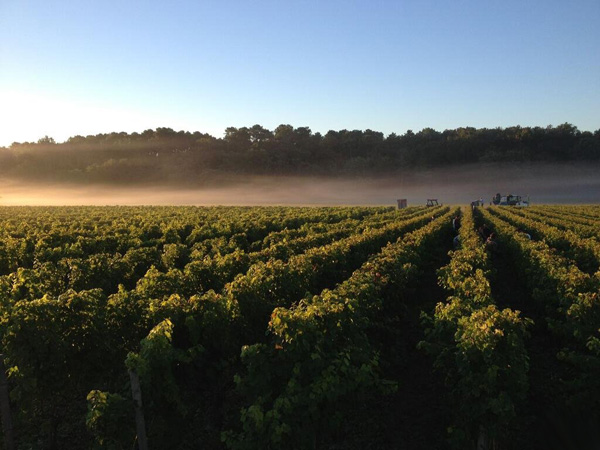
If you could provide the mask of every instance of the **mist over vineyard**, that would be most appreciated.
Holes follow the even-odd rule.
[[[111,205],[115,204],[128,205],[146,204],[167,205],[278,205],[394,205],[397,198],[406,198],[409,204],[420,205],[428,198],[436,198],[445,203],[466,203],[482,197],[486,202],[497,192],[530,195],[532,203],[594,203],[600,201],[600,163],[551,164],[519,163],[495,163],[417,170],[393,176],[362,178],[278,176],[249,176],[229,177],[221,183],[202,188],[177,187],[167,184],[149,184],[136,187],[106,184],[86,185],[24,182],[7,179],[0,180],[0,205]]]

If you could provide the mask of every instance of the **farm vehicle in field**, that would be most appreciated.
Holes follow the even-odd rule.
[[[528,207],[530,203],[529,196],[523,196],[510,194],[503,197],[499,192],[493,197],[492,202],[494,205],[511,206],[524,207]]]

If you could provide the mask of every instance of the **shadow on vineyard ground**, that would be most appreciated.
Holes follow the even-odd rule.
[[[447,294],[438,284],[436,270],[447,263],[449,247],[440,250],[440,255],[431,255],[431,264],[424,268],[420,283],[406,296],[405,307],[396,317],[390,317],[386,328],[389,340],[385,343],[386,351],[382,351],[381,366],[386,379],[398,381],[398,391],[392,395],[383,395],[369,400],[358,407],[343,429],[340,440],[327,448],[348,450],[369,449],[396,449],[411,450],[424,449],[441,450],[447,448],[447,429],[449,417],[449,406],[446,401],[443,374],[433,372],[433,362],[432,358],[416,348],[419,341],[423,340],[424,334],[420,318],[421,311],[431,314],[437,302],[444,301]]]
[[[508,308],[521,311],[522,315],[533,320],[535,324],[529,328],[530,336],[526,344],[529,357],[529,390],[526,400],[517,410],[517,416],[505,442],[501,442],[501,448],[508,450],[582,450],[600,447],[591,446],[587,434],[590,430],[587,417],[576,418],[572,413],[567,413],[564,404],[564,393],[561,379],[564,375],[565,368],[558,361],[556,355],[561,349],[560,342],[548,330],[542,305],[535,304],[524,283],[523,275],[517,272],[514,262],[508,254],[501,248],[492,257],[495,273],[491,280],[492,295],[500,308]]]

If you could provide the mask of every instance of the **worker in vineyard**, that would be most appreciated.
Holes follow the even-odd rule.
[[[484,242],[487,240],[491,233],[491,231],[487,225],[485,224],[478,228],[478,233],[481,238]]]
[[[454,250],[458,249],[460,245],[460,235],[458,234],[454,237],[453,242],[453,246]]]
[[[532,238],[530,234],[522,229],[517,229],[518,233],[522,233],[527,239],[532,240]]]
[[[497,252],[498,249],[498,245],[495,238],[495,233],[491,232],[487,238],[485,242],[486,249],[492,253]]]
[[[460,228],[460,216],[458,215],[452,219],[452,223],[453,229],[457,233]]]

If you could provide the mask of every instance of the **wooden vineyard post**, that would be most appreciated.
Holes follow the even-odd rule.
[[[129,374],[132,392],[132,396],[134,403],[135,411],[136,429],[138,445],[139,450],[148,450],[148,444],[147,440],[143,410],[141,387],[140,386],[138,373],[133,370],[128,370]]]
[[[0,353],[0,413],[2,421],[3,434],[4,442],[6,450],[15,450],[15,443],[12,422],[10,407],[10,403],[8,387],[4,362],[4,355]]]
[[[480,426],[478,439],[477,444],[477,450],[495,450],[496,447],[494,439],[490,438],[486,430],[481,426]]]

